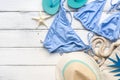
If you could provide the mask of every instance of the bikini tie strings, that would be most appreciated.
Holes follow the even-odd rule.
[[[112,4],[112,0],[111,1],[110,3],[111,7],[108,12],[111,12],[113,10],[120,10],[120,1],[116,2],[118,3]]]
[[[93,56],[94,52],[92,47],[91,40],[94,36],[94,33],[90,32],[87,34],[88,45],[87,49],[83,52],[87,53],[89,55]]]

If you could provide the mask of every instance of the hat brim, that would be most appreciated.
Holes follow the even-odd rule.
[[[63,75],[65,80],[98,80],[97,76],[93,70],[92,70],[91,66],[90,66],[83,62],[79,60],[72,60],[66,64],[63,70]]]
[[[42,0],[42,4],[44,11],[48,14],[53,15],[57,13],[60,5],[58,2],[55,6],[51,7],[51,1],[49,0]]]
[[[67,62],[69,62],[71,60],[76,60],[76,59],[81,61],[84,62],[84,63],[89,65],[90,67],[91,65],[91,70],[92,68],[98,78],[96,78],[100,80],[101,78],[100,79],[101,76],[99,71],[99,67],[96,62],[95,62],[93,58],[92,58],[86,54],[82,52],[76,53],[78,52],[72,52],[74,53],[64,54],[61,59],[56,66],[56,80],[64,80],[63,73],[62,72]],[[80,65],[84,65],[84,66],[86,65],[82,64]]]
[[[73,0],[68,0],[67,2],[69,7],[74,8],[79,8],[83,6],[87,1],[88,0],[81,0],[77,1]]]

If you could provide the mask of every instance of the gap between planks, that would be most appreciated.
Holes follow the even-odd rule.
[[[37,26],[38,28],[38,23],[35,21],[31,19],[34,17],[39,17],[39,13],[37,12],[19,13],[21,12],[9,12],[11,13],[7,12],[3,12],[5,13],[0,13],[0,30],[36,30]],[[72,23],[71,27],[76,30],[80,30],[84,29],[84,28],[80,22],[81,21],[76,20],[75,18],[72,18]],[[40,25],[42,26],[39,26],[38,30],[48,30],[50,27],[56,15],[53,16],[45,21],[45,22],[48,26],[48,28],[45,28],[47,27]],[[108,17],[111,16],[112,12],[111,14],[106,14],[108,13],[103,12],[99,23],[103,21]],[[70,20],[70,16],[68,14],[67,17],[68,15],[68,20]],[[72,11],[72,17],[73,17],[73,13],[74,14]]]

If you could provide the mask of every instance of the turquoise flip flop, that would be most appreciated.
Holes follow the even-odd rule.
[[[42,5],[45,12],[51,15],[52,15],[56,14],[59,8],[60,4],[60,0],[42,0]]]
[[[87,1],[88,0],[67,0],[67,3],[69,7],[74,8],[79,8],[83,6]]]

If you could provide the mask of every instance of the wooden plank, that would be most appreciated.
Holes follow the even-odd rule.
[[[36,29],[38,27],[38,23],[35,21],[31,19],[34,17],[38,17],[39,16],[39,12],[1,12],[0,15],[0,30],[11,29],[29,29],[27,30],[31,29],[29,30],[34,29]],[[81,21],[79,21],[74,18],[72,18],[73,20],[72,21],[72,25],[70,25],[74,28],[72,29],[84,29],[84,28],[80,22]],[[49,28],[53,21],[55,17],[54,15],[53,17],[52,17],[45,21],[46,25],[48,25],[48,29]],[[105,20],[107,17],[111,15],[112,14],[106,14],[106,12],[103,12],[102,16],[100,20],[101,22]],[[38,29],[47,29],[45,26],[41,25]],[[70,16],[68,16],[69,21],[70,20]],[[71,12],[73,16],[73,14],[75,13]]]
[[[6,66],[7,67],[0,66],[0,80],[55,80],[55,66],[33,66],[35,67],[31,66],[27,66],[25,67],[23,66],[24,67],[20,66],[21,67],[17,66],[13,67],[14,66],[8,66],[10,67]]]
[[[61,57],[60,54],[56,53],[57,54],[52,54],[48,53],[48,51],[46,49],[42,48],[0,48],[0,66],[41,66],[39,65],[43,66],[46,65],[46,66],[50,65],[52,66],[56,64]]]
[[[1,0],[0,2],[1,8],[0,6],[0,11],[43,11],[42,6],[42,0],[16,0],[18,1],[14,0]],[[68,7],[66,2],[65,5],[64,5],[66,9],[70,10],[74,10],[69,8]],[[89,2],[93,1],[94,0],[89,0]],[[66,0],[66,1],[67,1],[68,0]]]
[[[1,24],[0,29],[36,29],[38,27],[38,23],[36,21],[32,20],[32,18],[37,17],[39,17],[39,12],[1,12],[0,15],[0,26]],[[83,28],[80,22],[76,20],[75,19],[74,17],[73,20],[72,27],[76,29],[83,29]],[[55,17],[54,15],[53,17],[52,17],[45,21],[46,25],[48,25],[48,28],[49,28],[53,21]],[[37,29],[47,29],[44,25],[42,25]],[[68,19],[70,19],[70,16],[68,16]]]
[[[44,41],[45,38],[48,31],[49,30],[0,30],[0,48],[4,47],[5,48],[12,48],[17,47],[18,48],[23,47],[27,48],[26,47],[31,48],[38,47],[36,48],[40,47],[43,47],[43,45],[40,41],[40,40]],[[88,41],[87,42],[87,37],[88,31],[84,30],[76,30],[76,33],[80,36],[83,41],[87,43]]]

